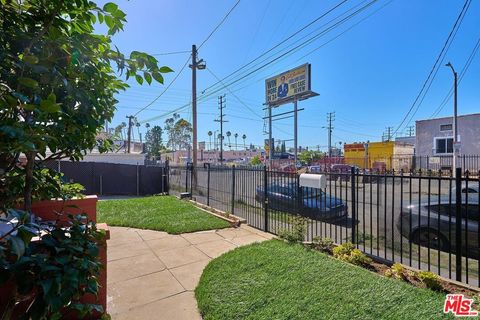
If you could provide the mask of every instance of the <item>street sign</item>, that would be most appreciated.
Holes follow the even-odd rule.
[[[311,89],[311,65],[307,63],[298,67],[282,73],[266,80],[265,84],[266,96],[266,104],[273,106],[277,106],[291,102],[294,100],[302,100],[308,97],[312,94]]]

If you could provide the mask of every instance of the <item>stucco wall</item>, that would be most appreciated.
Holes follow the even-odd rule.
[[[453,123],[453,117],[445,117],[436,119],[416,121],[416,154],[419,156],[430,156],[435,155],[434,152],[435,147],[434,142],[435,137],[453,137],[453,133],[451,130],[447,131],[440,131],[440,125],[451,124]],[[471,114],[471,115],[458,116],[458,131],[461,143],[461,154],[470,155],[480,155],[480,114]]]

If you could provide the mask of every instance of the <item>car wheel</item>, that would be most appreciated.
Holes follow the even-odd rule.
[[[413,242],[421,246],[428,247],[445,251],[448,249],[448,240],[441,234],[437,230],[431,229],[423,228],[418,230],[413,233],[411,238]]]

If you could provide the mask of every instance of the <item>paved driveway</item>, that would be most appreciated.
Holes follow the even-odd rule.
[[[228,251],[240,246],[269,239],[274,236],[247,226],[242,226],[238,228],[233,228],[175,235],[170,235],[164,232],[117,227],[110,227],[111,238],[108,242],[108,304],[107,311],[116,319],[201,319],[197,309],[196,301],[193,292],[205,267],[211,259],[215,258]]]

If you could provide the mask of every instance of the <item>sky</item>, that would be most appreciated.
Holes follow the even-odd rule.
[[[312,65],[312,89],[320,95],[298,103],[301,109],[298,119],[299,146],[325,149],[327,145],[327,112],[334,112],[332,144],[380,140],[387,127],[393,127],[399,136],[407,134],[407,125],[414,125],[416,120],[453,115],[452,98],[441,105],[452,86],[453,78],[451,70],[444,66],[449,60],[460,74],[480,37],[480,1],[473,0],[417,112],[410,115],[404,125],[399,126],[414,101],[434,64],[464,4],[464,0],[379,0],[354,17],[289,54],[284,53],[326,28],[339,19],[370,2],[362,0],[349,0],[288,41],[282,41],[342,1],[288,0],[241,0],[225,21],[199,50],[198,56],[206,61],[207,70],[197,70],[198,120],[198,141],[210,141],[207,132],[219,130],[218,115],[218,96],[226,94],[226,102],[224,131],[235,133],[247,135],[246,144],[263,145],[265,137],[264,126],[265,79],[305,63]],[[131,0],[116,2],[127,15],[125,30],[113,37],[113,42],[123,53],[138,50],[157,55],[160,64],[171,67],[176,72],[165,75],[165,84],[139,85],[132,81],[128,82],[132,87],[116,96],[119,101],[111,126],[116,126],[153,101],[178,74],[178,78],[158,100],[137,115],[141,132],[145,134],[145,123],[162,126],[173,110],[183,107],[178,114],[191,121],[191,69],[187,66],[180,72],[190,55],[192,44],[200,45],[238,0],[177,0],[173,1]],[[480,53],[477,54],[459,83],[458,96],[459,115],[480,112]],[[277,44],[277,48],[246,68],[281,57],[270,64],[233,84],[228,84],[244,76],[247,71],[225,80],[211,89],[206,89],[257,57]],[[287,140],[286,145],[293,146],[293,118],[274,121],[273,134],[274,140]],[[293,104],[286,104],[274,110],[274,114],[293,110]],[[135,129],[135,140],[139,136]],[[164,55],[173,52],[183,53]]]

